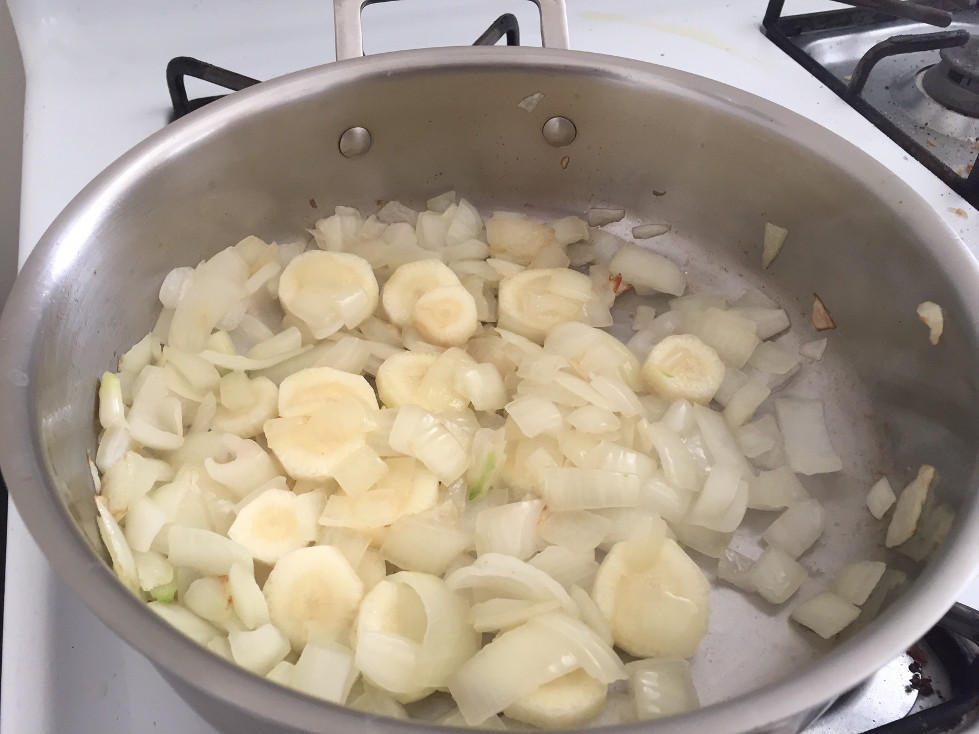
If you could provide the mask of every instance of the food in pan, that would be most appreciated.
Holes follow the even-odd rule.
[[[620,721],[667,716],[699,705],[688,663],[708,631],[711,582],[696,559],[718,558],[710,575],[776,605],[793,601],[806,576],[805,555],[823,533],[825,511],[798,478],[841,469],[819,402],[776,392],[808,361],[779,338],[790,326],[786,312],[756,289],[738,295],[688,291],[685,274],[668,256],[668,237],[657,238],[657,253],[571,216],[544,224],[507,211],[484,219],[472,204],[450,192],[419,212],[392,201],[367,218],[345,206],[315,225],[312,245],[245,239],[199,265],[172,270],[159,290],[163,310],[154,328],[103,377],[98,398],[102,432],[93,468],[100,528],[118,576],[158,614],[208,648],[265,677],[337,703],[394,717],[424,716],[444,724],[493,725],[501,716],[545,728],[580,726],[613,709]],[[794,619],[821,634],[834,635],[855,619],[886,569],[868,560],[796,611]],[[748,511],[773,513],[755,558],[733,552],[727,545]],[[626,343],[610,335],[612,305],[628,291],[638,294]],[[895,540],[912,533],[927,487],[918,480]],[[588,220],[612,225],[622,216],[600,210]]]

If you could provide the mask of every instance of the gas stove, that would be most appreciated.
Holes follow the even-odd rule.
[[[938,9],[934,24],[902,19],[862,8],[813,13],[789,14],[782,0],[770,0],[763,24],[764,33],[779,47],[952,188],[975,205],[979,203],[979,171],[972,174],[979,150],[979,12],[969,0],[928,3]]]
[[[310,4],[291,0],[148,0],[135,5],[122,0],[78,5],[57,0],[8,0],[24,59],[27,93],[19,259],[23,260],[50,222],[77,192],[108,163],[174,118],[164,72],[171,58],[184,56],[208,63],[170,70],[178,106],[223,93],[206,80],[228,82],[232,88],[333,60],[331,3]],[[865,111],[842,100],[865,52],[894,34],[921,35],[935,30],[863,11],[840,11],[837,4],[822,0],[792,0],[766,19],[766,0],[675,2],[668,0],[572,0],[568,15],[572,49],[630,57],[693,72],[768,98],[837,132],[899,174],[979,253],[978,213],[968,202],[977,199],[952,179],[940,179],[933,164],[922,164],[862,115]],[[98,731],[107,734],[156,731],[216,734],[182,702],[148,663],[105,628],[54,575],[11,506],[8,532],[1,730],[45,734]],[[367,54],[426,46],[470,44],[499,16],[513,14],[524,46],[541,44],[537,11],[527,0],[406,0],[369,6],[363,13]],[[863,731],[953,697],[962,684],[949,680],[938,658],[966,665],[967,683],[976,677],[958,652],[945,650],[941,630],[846,697],[810,730],[827,734]],[[889,107],[896,98],[915,97],[918,106],[899,113],[908,134],[926,148],[948,147],[943,165],[968,183],[979,131],[973,118],[955,124],[938,103],[923,70],[940,64],[940,50],[916,50],[917,58],[884,57],[864,84],[859,97]],[[792,18],[835,13],[871,21],[854,41],[824,29],[795,33]],[[962,592],[961,602],[979,607],[979,580]],[[977,12],[956,7],[953,33]],[[901,84],[877,78],[892,65]],[[776,46],[772,28],[780,28],[787,42]],[[977,730],[969,717],[955,731]],[[812,76],[815,64],[827,68],[827,77]],[[506,34],[508,20],[493,35]]]

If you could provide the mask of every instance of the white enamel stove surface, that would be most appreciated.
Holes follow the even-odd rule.
[[[188,55],[261,79],[333,60],[332,3],[283,0],[144,0],[138,3],[115,0],[79,4],[49,0],[10,0],[9,4],[23,52],[27,79],[20,255],[21,262],[55,216],[84,185],[112,160],[166,123],[168,99],[164,79],[164,67],[171,56]],[[101,624],[55,576],[11,506],[9,524],[0,729],[6,734],[64,734],[68,732],[216,734],[168,688],[152,667]],[[627,56],[694,72],[769,98],[838,132],[903,176],[967,241],[979,246],[979,216],[958,197],[782,53],[758,31],[766,0],[568,0],[570,35],[574,49]],[[540,44],[535,7],[524,0],[410,0],[368,8],[364,15],[367,53],[414,47],[469,43],[502,11],[518,15],[524,45]],[[787,4],[791,13],[840,7],[822,0],[796,0]],[[965,603],[979,606],[979,582],[960,598]],[[959,206],[973,213],[966,220],[948,211]]]

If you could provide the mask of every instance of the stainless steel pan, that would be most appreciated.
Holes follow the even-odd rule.
[[[149,658],[193,707],[222,730],[238,732],[423,731],[417,726],[363,715],[304,697],[243,672],[179,635],[122,588],[107,565],[96,533],[85,453],[95,446],[93,412],[97,377],[154,323],[155,293],[169,268],[198,261],[250,233],[269,239],[296,236],[338,202],[371,210],[381,198],[415,202],[454,187],[489,212],[498,207],[524,208],[534,215],[585,211],[596,204],[625,207],[629,214],[624,226],[651,219],[670,221],[674,231],[652,244],[682,265],[693,284],[734,293],[758,286],[788,309],[797,338],[814,338],[807,314],[816,291],[838,323],[823,362],[791,390],[822,397],[845,472],[808,483],[831,513],[826,534],[807,562],[812,576],[799,598],[812,594],[848,561],[884,557],[912,580],[879,617],[839,645],[823,644],[789,624],[786,613],[722,588],[714,595],[709,637],[693,663],[705,709],[656,724],[660,732],[797,732],[833,699],[902,652],[942,615],[974,573],[979,555],[977,376],[979,369],[979,267],[975,255],[914,192],[879,164],[830,132],[762,99],[699,77],[647,64],[556,49],[465,48],[418,51],[346,60],[258,85],[177,122],[136,147],[99,176],[67,207],[34,250],[14,287],[0,324],[0,463],[17,508],[56,570],[107,625]],[[863,506],[870,480],[885,470],[895,483],[908,480],[921,462],[934,463],[942,474],[936,498],[955,512],[955,522],[943,544],[922,564],[882,550],[883,530]],[[760,236],[766,220],[789,228],[789,243],[769,270],[760,269]],[[945,335],[932,347],[914,310],[921,300],[939,301],[946,313]],[[545,22],[561,37],[561,4],[544,2]],[[544,96],[530,113],[517,104],[535,92]]]

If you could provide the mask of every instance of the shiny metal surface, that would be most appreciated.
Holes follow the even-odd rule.
[[[805,561],[812,575],[799,597],[811,596],[848,561],[882,557],[911,575],[912,585],[877,619],[836,646],[819,644],[789,625],[787,615],[723,587],[714,594],[710,632],[693,665],[705,709],[657,724],[658,732],[795,732],[830,702],[889,662],[938,619],[973,573],[978,557],[976,482],[979,339],[979,269],[974,254],[898,178],[825,129],[751,95],[689,74],[607,57],[540,49],[475,48],[422,51],[358,59],[291,75],[235,95],[176,123],[138,146],[89,185],[55,222],[26,263],[0,323],[0,461],[19,511],[58,572],[107,625],[149,657],[202,715],[221,729],[234,732],[423,731],[422,727],[364,716],[287,691],[236,668],[177,634],[121,587],[104,561],[95,529],[85,452],[94,448],[93,411],[97,378],[154,323],[155,293],[169,268],[198,261],[250,233],[270,239],[300,236],[333,203],[372,209],[380,198],[415,203],[454,187],[487,212],[507,206],[540,216],[618,205],[630,213],[622,228],[653,219],[670,221],[674,230],[649,244],[679,262],[693,283],[732,294],[757,286],[786,306],[798,341],[815,337],[806,314],[817,291],[838,324],[820,368],[791,386],[792,393],[821,396],[846,471],[806,483],[832,517],[822,542]],[[922,566],[880,548],[883,530],[862,507],[871,478],[886,470],[896,483],[908,479],[923,460],[936,464],[943,477],[936,496],[957,514],[946,543]],[[790,240],[769,271],[760,269],[760,238],[766,220],[789,228]],[[940,302],[946,313],[946,333],[937,348],[930,345],[914,308],[924,299]],[[575,121],[579,133],[571,145],[556,151],[540,135],[545,121],[559,114]],[[336,142],[354,124],[368,128],[375,139],[369,155],[348,160]],[[538,91],[545,96],[531,113],[517,103]]]
[[[933,98],[921,81],[925,73],[937,74],[941,58],[940,51],[918,51],[885,58],[876,64],[861,94],[864,99],[891,120],[906,134],[929,150],[959,175],[965,178],[976,159],[976,141],[979,136],[979,119],[952,110]],[[857,33],[850,29],[832,29],[813,33],[798,42],[801,48],[839,80],[848,83],[859,60],[873,46],[893,36],[918,35],[931,32],[934,28],[897,20],[861,27]],[[964,30],[975,33],[979,25],[979,9],[957,11],[955,20],[948,30]]]
[[[365,128],[357,126],[349,128],[341,134],[338,144],[339,151],[345,158],[354,158],[364,154],[369,151],[373,141],[370,132]]]
[[[544,138],[548,143],[557,148],[565,147],[571,144],[577,136],[577,130],[573,122],[565,117],[557,116],[547,119],[542,128],[542,134]]]

